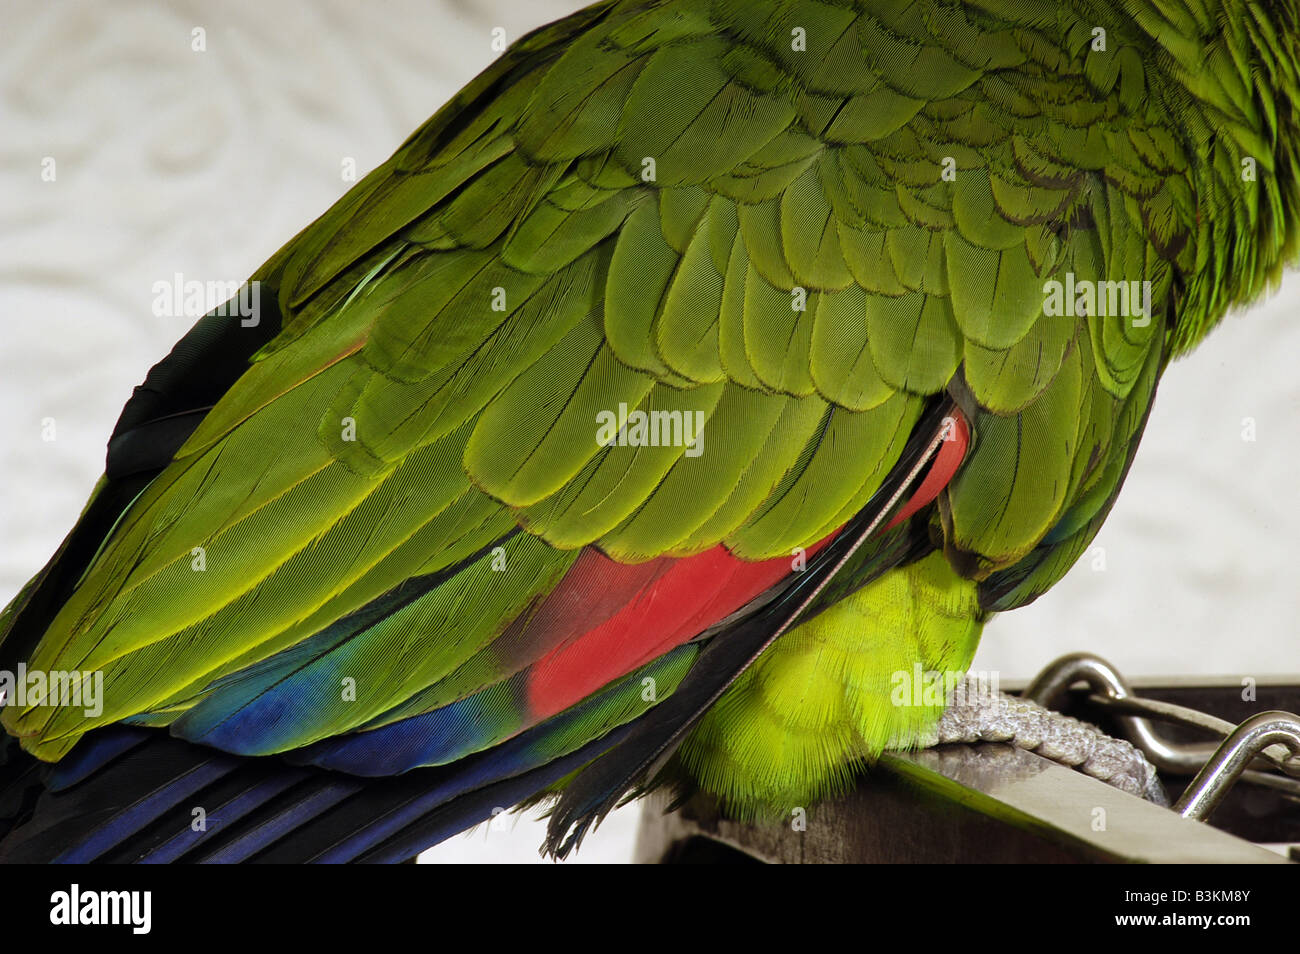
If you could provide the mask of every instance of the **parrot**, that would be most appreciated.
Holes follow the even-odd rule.
[[[657,789],[705,793],[733,818],[760,822],[841,794],[885,751],[923,745],[945,712],[945,698],[898,703],[898,674],[966,672],[987,620],[1043,596],[1088,548],[1124,485],[1163,373],[1225,318],[1274,289],[1300,250],[1300,2],[1231,0],[603,0],[522,37],[252,276],[256,315],[219,308],[201,318],[129,397],[108,443],[104,472],[63,545],[0,615],[0,861],[395,863],[515,806],[549,805],[546,852],[563,859],[615,805]]]

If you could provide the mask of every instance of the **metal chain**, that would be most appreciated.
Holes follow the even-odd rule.
[[[1276,710],[1255,715],[1238,726],[1198,710],[1135,695],[1117,668],[1098,656],[1082,653],[1064,656],[1050,664],[1029,684],[1023,696],[1045,707],[1058,708],[1072,686],[1084,682],[1092,690],[1087,701],[1114,715],[1130,741],[1162,772],[1195,776],[1173,808],[1185,817],[1205,821],[1238,779],[1281,791],[1300,799],[1300,716]],[[1202,730],[1219,738],[1218,742],[1173,743],[1161,737],[1154,726],[1157,721]]]

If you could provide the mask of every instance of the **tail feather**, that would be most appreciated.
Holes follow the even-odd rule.
[[[157,734],[145,743],[128,746],[117,740],[117,746],[97,740],[89,759],[96,765],[77,764],[78,780],[49,788],[58,768],[44,765],[36,769],[46,787],[29,812],[0,843],[0,861],[11,863],[87,863],[136,838],[162,815],[182,804],[237,767],[238,759],[208,750],[202,750]]]
[[[325,772],[312,772],[303,784],[281,796],[249,823],[228,829],[212,848],[179,860],[211,864],[229,864],[260,860],[270,846],[277,846],[279,859],[287,863],[300,863],[307,860],[314,847],[302,837],[312,822],[337,810],[338,806],[363,789],[363,783],[358,780]]]
[[[534,741],[523,736],[463,764],[419,770],[389,779],[361,779],[322,769],[289,765],[277,758],[253,759],[234,757],[150,730],[144,738],[95,740],[95,767],[78,766],[77,780],[56,791],[44,788],[27,814],[0,842],[0,863],[214,863],[261,862],[300,863],[397,862],[541,792],[619,742],[628,730],[625,726],[565,756],[533,766],[519,757]],[[58,767],[30,762],[14,777],[48,786]],[[68,756],[87,760],[87,754],[76,750]]]
[[[207,812],[202,825],[196,824],[191,812],[189,828],[181,827],[179,831],[138,857],[139,863],[158,864],[178,862],[205,847],[217,832],[237,821],[244,821],[303,780],[306,773],[287,770],[264,778],[249,780],[241,776],[231,792],[223,793],[226,797]],[[134,859],[126,857],[111,859],[127,861]],[[170,828],[174,832],[178,826],[173,824]]]

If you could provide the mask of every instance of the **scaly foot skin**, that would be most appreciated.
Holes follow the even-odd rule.
[[[1169,801],[1154,767],[1138,749],[1129,742],[1107,736],[1094,726],[1041,706],[1031,701],[999,692],[993,693],[967,682],[952,694],[949,706],[933,729],[916,742],[918,747],[925,748],[948,743],[1007,742],[1056,762],[1079,770],[1126,792],[1167,807]]]

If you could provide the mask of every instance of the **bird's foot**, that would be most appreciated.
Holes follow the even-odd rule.
[[[1154,767],[1138,749],[1127,741],[1110,737],[1093,726],[1025,699],[996,692],[969,681],[959,685],[949,699],[949,706],[933,729],[917,742],[920,747],[954,743],[1007,742],[1063,765],[1074,768],[1124,791],[1163,806],[1169,806],[1169,801]]]

